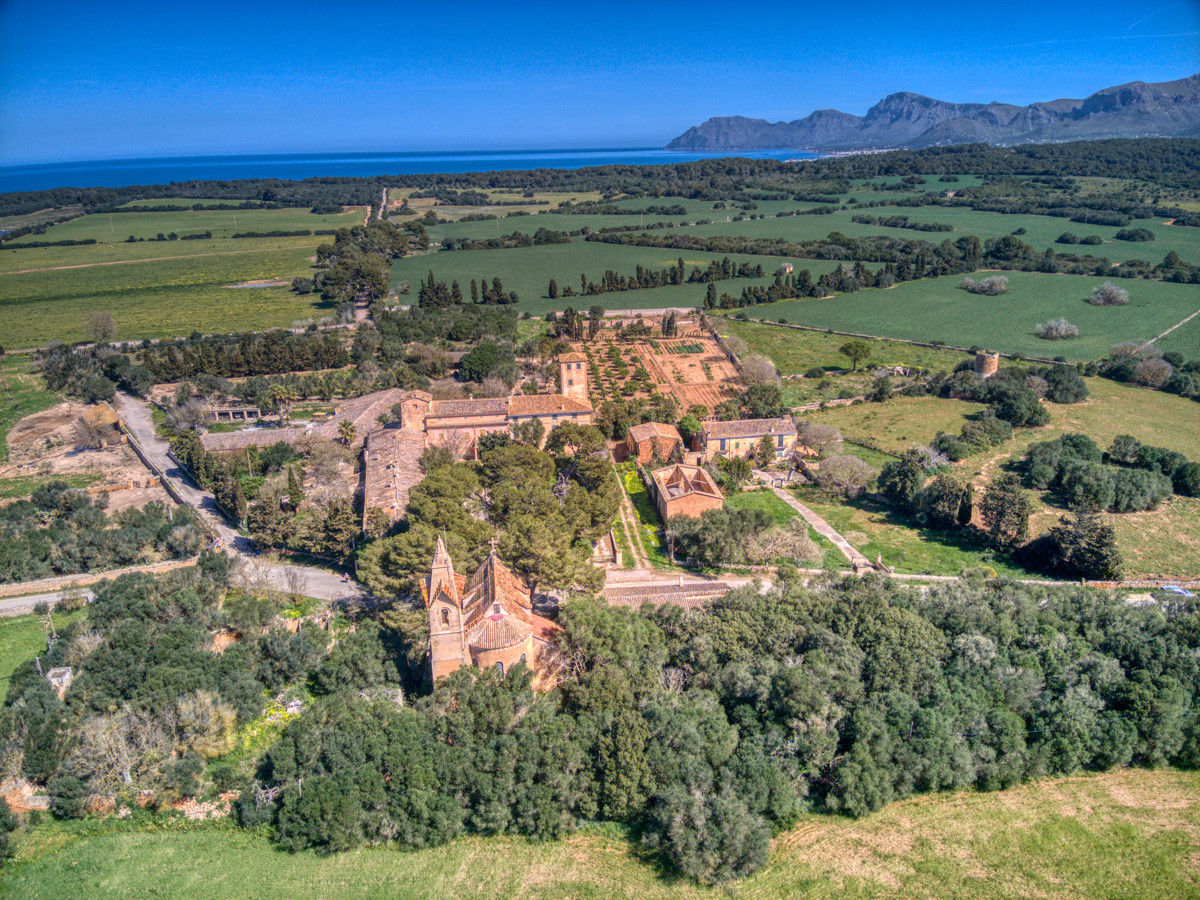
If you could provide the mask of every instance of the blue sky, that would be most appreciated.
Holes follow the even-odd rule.
[[[822,3],[502,3],[316,2],[98,3],[0,0],[0,165],[70,160],[241,153],[612,147],[655,147],[710,116],[737,114],[788,121],[827,106],[859,114],[887,93],[908,90],[952,101],[1023,103],[1085,94],[1130,80],[1164,81],[1200,72],[1200,0],[1139,4],[1093,0],[987,3]]]

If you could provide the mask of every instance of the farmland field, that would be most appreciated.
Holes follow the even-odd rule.
[[[581,274],[598,283],[609,268],[621,275],[632,275],[638,265],[657,270],[673,266],[682,255],[688,271],[695,266],[705,267],[713,260],[720,261],[726,254],[689,252],[681,253],[667,249],[628,247],[576,240],[568,244],[554,244],[520,248],[444,252],[401,258],[392,264],[392,286],[408,281],[412,299],[401,297],[401,303],[414,301],[418,284],[431,270],[437,280],[458,280],[465,295],[469,296],[469,281],[499,277],[506,291],[516,291],[521,299],[516,309],[536,315],[570,306],[585,310],[595,303],[609,310],[672,307],[694,308],[703,304],[707,284],[688,284],[549,300],[546,295],[550,278],[556,279],[560,290],[568,286],[579,292]],[[716,282],[717,292],[739,295],[743,287],[770,284],[782,258],[728,254],[733,263],[761,264],[770,275],[760,279],[734,279]],[[808,268],[816,275],[834,270],[836,263],[811,260],[792,260],[798,268]]]
[[[270,250],[257,250],[112,265],[6,274],[0,277],[0,315],[5,321],[5,345],[12,348],[38,346],[52,339],[71,341],[83,339],[83,325],[89,313],[100,309],[113,313],[121,340],[187,335],[193,331],[220,332],[291,325],[296,319],[329,314],[316,293],[303,298],[286,286],[240,289],[227,286],[253,280],[287,280],[310,273],[313,245]],[[222,248],[250,242],[220,242]]]
[[[32,900],[148,897],[316,900],[320,898],[441,897],[550,898],[673,897],[816,898],[949,897],[978,900],[1019,896],[1162,900],[1199,897],[1194,868],[1200,819],[1200,774],[1170,770],[1119,769],[1105,774],[1048,779],[996,793],[962,792],[924,796],[892,804],[860,820],[812,815],[774,840],[768,866],[728,890],[702,888],[668,875],[623,830],[595,826],[563,840],[536,844],[514,837],[464,838],[443,847],[407,853],[379,847],[320,857],[309,852],[290,854],[277,850],[264,835],[241,831],[227,824],[148,825],[117,820],[42,824],[20,839],[17,861],[0,875],[0,894]]]
[[[7,433],[19,419],[50,408],[56,404],[60,398],[46,389],[42,377],[30,371],[31,357],[11,354],[0,357],[0,463],[7,459]]]
[[[1126,340],[1149,340],[1200,309],[1200,293],[1196,286],[1137,280],[1121,280],[1119,284],[1130,292],[1130,304],[1116,307],[1096,307],[1087,302],[1093,288],[1105,280],[1096,277],[1010,272],[1008,292],[995,298],[971,294],[957,287],[962,277],[954,276],[908,282],[887,290],[872,289],[822,300],[785,301],[746,310],[754,318],[773,321],[777,319],[818,327],[908,340],[935,341],[962,347],[978,345],[1008,353],[1082,360],[1101,358],[1112,344]],[[1063,316],[1080,328],[1080,337],[1064,341],[1045,341],[1034,336],[1035,324]],[[1191,331],[1189,322],[1169,348],[1193,358],[1200,355],[1200,330]]]

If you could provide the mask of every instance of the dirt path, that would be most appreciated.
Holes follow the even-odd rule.
[[[651,568],[644,547],[636,513],[619,472],[613,466],[613,473],[619,484],[621,492],[621,502],[619,506],[619,512],[621,520],[630,539],[632,552],[634,557],[634,571],[649,572]]]
[[[794,509],[820,534],[835,544],[852,565],[871,565],[870,561],[860,552],[856,549],[838,532],[821,517],[796,499],[783,488],[773,487],[773,492],[782,500]]]
[[[26,269],[7,272],[0,272],[0,275],[11,275],[24,274],[48,271],[69,270],[96,267],[155,262],[170,260],[186,259],[252,253],[272,252],[268,249],[249,249],[247,250],[217,251],[205,253],[147,258],[132,260],[121,260]]]
[[[1152,345],[1158,340],[1164,337],[1185,324],[1200,314],[1200,308],[1198,310],[1170,328],[1146,342],[1146,346]]]

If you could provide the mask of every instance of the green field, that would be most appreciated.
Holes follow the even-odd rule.
[[[32,658],[46,649],[44,632],[39,618],[31,613],[8,617],[0,617],[0,699],[7,693],[9,682],[18,665],[32,665]],[[85,615],[83,610],[70,613],[53,613],[53,622],[57,630]]]
[[[230,900],[483,897],[494,898],[667,898],[736,897],[757,900],[792,898],[950,898],[986,900],[1015,897],[1089,898],[1093,900],[1181,900],[1200,896],[1195,864],[1200,830],[1200,774],[1170,770],[1125,769],[1105,774],[1044,780],[997,793],[964,792],[925,796],[893,804],[862,820],[813,815],[775,840],[767,867],[728,888],[706,889],[668,875],[617,828],[590,828],[565,840],[536,844],[512,837],[464,838],[444,847],[408,853],[379,847],[325,857],[279,852],[264,835],[244,832],[226,824],[148,825],[126,820],[42,825],[21,838],[17,862],[0,873],[0,894],[32,900],[78,900],[89,897]]]
[[[8,354],[0,358],[0,463],[7,459],[7,433],[19,419],[50,408],[60,399],[54,394],[46,390],[41,376],[33,374],[30,370],[31,360],[29,356]]]
[[[124,241],[131,235],[149,240],[161,233],[175,232],[181,235],[211,231],[215,240],[240,232],[285,230],[328,229],[361,224],[365,214],[362,209],[331,215],[315,215],[305,208],[196,211],[182,207],[176,212],[162,212],[98,214],[86,215],[52,227],[43,235],[30,236],[24,240],[43,241],[95,239],[99,242],[112,243]],[[35,251],[10,249],[21,245],[18,239],[10,245],[4,254],[24,255]],[[156,200],[147,202],[153,205],[166,205],[172,201]]]
[[[702,305],[708,285],[689,284],[550,300],[546,295],[550,278],[556,279],[560,290],[568,286],[579,292],[581,274],[598,283],[607,269],[631,276],[638,265],[657,270],[674,266],[681,255],[688,270],[695,266],[705,267],[713,260],[721,260],[726,254],[678,252],[667,249],[627,247],[577,239],[568,244],[552,244],[525,248],[440,252],[397,259],[392,266],[392,287],[407,280],[411,293],[400,301],[413,303],[419,282],[432,271],[436,280],[458,280],[465,296],[469,297],[469,281],[499,277],[506,291],[516,291],[521,299],[516,309],[536,315],[570,306],[585,310],[595,303],[609,310],[673,307],[693,308]],[[770,275],[761,279],[734,279],[716,282],[717,292],[739,296],[743,287],[771,284],[782,258],[729,254],[730,259],[737,263],[761,264]],[[836,262],[792,260],[794,264],[819,274],[836,269]]]
[[[1010,272],[1008,293],[993,298],[971,294],[957,287],[962,277],[954,276],[908,282],[886,290],[872,289],[822,300],[787,301],[746,310],[753,318],[786,321],[822,328],[965,347],[978,345],[1005,352],[1040,357],[1084,360],[1102,357],[1112,344],[1122,341],[1151,339],[1200,309],[1200,293],[1195,286],[1138,280],[1119,280],[1130,293],[1131,303],[1118,307],[1097,307],[1087,303],[1091,290],[1105,280],[1096,277]],[[1080,337],[1064,341],[1041,341],[1033,332],[1037,323],[1063,316],[1080,328]],[[1200,357],[1200,331],[1185,327],[1170,348],[1190,357]]]

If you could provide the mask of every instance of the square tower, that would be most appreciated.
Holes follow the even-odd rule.
[[[560,375],[560,394],[585,401],[589,399],[587,359],[585,355],[577,352],[572,352],[559,357]]]

